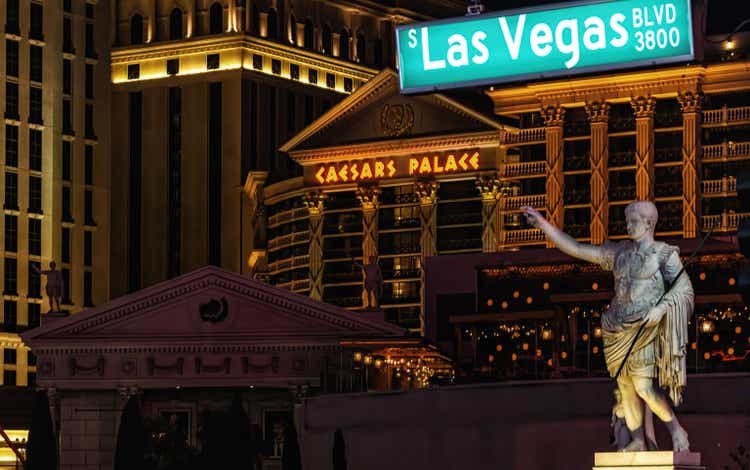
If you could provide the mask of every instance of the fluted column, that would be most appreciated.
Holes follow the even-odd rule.
[[[324,206],[325,194],[319,191],[314,191],[306,194],[303,198],[303,203],[307,207],[309,215],[309,229],[310,233],[309,254],[309,263],[310,297],[317,300],[322,300],[323,294],[323,228]]]
[[[700,158],[701,142],[700,132],[702,115],[701,111],[703,98],[702,92],[687,91],[678,95],[678,100],[683,112],[682,174],[683,188],[683,238],[696,238],[700,232],[701,208]]]
[[[564,189],[563,158],[564,151],[563,128],[565,108],[558,106],[545,106],[540,110],[546,125],[546,150],[547,172],[546,186],[547,202],[546,206],[547,218],[552,224],[561,229],[563,228],[564,216],[564,208],[563,193]],[[554,247],[553,242],[547,241],[547,247]]]
[[[368,264],[371,256],[378,257],[378,208],[380,191],[379,187],[372,185],[362,185],[357,187],[356,196],[360,203],[362,208],[363,234],[362,246],[363,258],[363,264]],[[363,307],[367,307],[368,303],[367,294],[363,283],[362,296],[362,303]]]
[[[425,272],[424,268],[426,257],[437,255],[437,244],[436,235],[437,231],[436,212],[436,208],[438,183],[432,179],[425,181],[417,181],[415,184],[415,191],[420,203],[419,211],[421,230],[421,237],[420,242],[421,246],[420,275],[420,333],[424,338],[425,334]]]
[[[655,98],[648,96],[646,97],[640,96],[631,99],[631,104],[634,110],[636,125],[636,199],[641,200],[654,200],[654,118],[656,102]]]
[[[482,205],[482,238],[483,252],[487,253],[496,252],[499,241],[499,229],[498,206],[502,193],[502,184],[499,178],[495,175],[479,177],[476,181],[476,185],[481,197]]]
[[[608,119],[610,107],[609,103],[603,102],[592,102],[586,104],[585,108],[589,118],[591,127],[590,158],[591,173],[590,180],[591,215],[590,231],[592,244],[602,244],[607,237],[608,227],[608,189],[609,185],[608,154]]]

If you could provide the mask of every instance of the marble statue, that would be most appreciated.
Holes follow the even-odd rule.
[[[376,256],[369,256],[369,264],[362,264],[352,257],[352,262],[357,266],[363,270],[364,276],[364,287],[367,294],[367,307],[376,309],[379,308],[379,301],[383,285],[383,278],[381,270],[378,264]]]
[[[622,400],[622,395],[619,389],[615,389],[613,393],[615,400],[612,410],[610,425],[612,429],[611,434],[611,443],[618,451],[622,451],[632,440],[632,437],[627,427],[625,420],[625,410]],[[648,450],[658,450],[658,446],[656,442],[653,424],[653,414],[648,406],[644,406],[644,424],[646,441]]]
[[[658,214],[655,205],[649,201],[635,201],[627,206],[625,211],[629,240],[616,243],[608,242],[600,246],[579,243],[546,220],[539,212],[527,205],[521,208],[530,224],[542,230],[558,249],[571,256],[601,265],[603,269],[614,271],[615,296],[602,316],[602,324],[605,361],[611,376],[615,377],[621,364],[625,362],[616,384],[621,393],[625,421],[632,438],[623,451],[648,451],[644,428],[644,401],[652,412],[664,422],[671,435],[674,452],[689,451],[688,434],[680,424],[671,406],[654,382],[656,377],[660,387],[666,389],[675,406],[680,405],[686,382],[686,354],[688,338],[687,324],[694,308],[694,293],[687,272],[675,279],[682,269],[678,247],[653,240]],[[640,327],[646,323],[629,356],[627,352]],[[665,283],[672,286],[660,302],[665,291]]]
[[[47,280],[46,287],[46,293],[49,299],[50,307],[50,312],[61,311],[60,305],[64,290],[64,283],[61,271],[57,270],[55,261],[50,261],[50,270],[45,270],[41,271],[32,264],[31,267],[37,274],[46,276]],[[55,310],[53,303],[53,299],[57,306],[57,310]]]

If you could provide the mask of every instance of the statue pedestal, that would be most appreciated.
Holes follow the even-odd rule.
[[[364,318],[371,320],[381,321],[385,321],[384,310],[377,308],[363,308],[362,310],[358,310],[356,313]]]
[[[701,454],[693,452],[649,451],[645,452],[596,452],[594,455],[594,465],[593,470],[705,470],[705,467],[701,466]]]

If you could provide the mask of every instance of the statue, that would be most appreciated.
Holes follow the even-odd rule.
[[[627,206],[625,210],[629,240],[618,243],[606,243],[600,246],[581,244],[551,224],[536,210],[527,206],[521,208],[530,224],[541,229],[560,250],[573,257],[600,264],[604,270],[613,270],[615,282],[615,296],[602,318],[605,361],[611,376],[615,377],[621,364],[626,361],[616,384],[621,393],[625,420],[632,440],[622,451],[646,451],[647,445],[644,429],[644,410],[641,400],[663,421],[671,434],[674,452],[689,451],[688,434],[681,425],[667,400],[654,384],[654,378],[658,378],[660,387],[667,389],[675,407],[681,403],[683,390],[686,385],[686,347],[688,339],[687,325],[694,308],[694,295],[691,283],[686,273],[675,279],[682,268],[678,248],[653,239],[658,213],[655,205],[649,201],[635,201]],[[626,354],[640,327],[646,323],[630,355],[626,359]],[[662,300],[658,301],[665,291],[665,282],[673,284]]]
[[[41,271],[32,264],[31,267],[38,275],[43,275],[47,277],[46,289],[46,293],[49,299],[50,307],[50,312],[61,312],[60,305],[64,289],[64,283],[61,271],[57,270],[55,261],[50,261],[50,270]],[[53,300],[57,305],[57,309],[56,311],[53,305]]]
[[[383,285],[383,280],[382,273],[378,264],[376,256],[369,256],[369,264],[362,264],[352,257],[352,261],[355,265],[363,270],[364,276],[364,287],[367,294],[367,308],[379,309],[379,301]]]
[[[615,389],[613,393],[615,400],[615,404],[613,405],[610,426],[612,428],[611,435],[611,443],[618,451],[622,451],[632,440],[631,434],[627,427],[625,420],[625,409],[622,402],[622,395],[619,389]],[[645,405],[644,410],[644,420],[645,434],[648,450],[658,450],[658,446],[656,442],[653,424],[653,414],[649,408]]]

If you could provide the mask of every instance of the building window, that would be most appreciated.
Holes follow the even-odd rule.
[[[43,80],[43,51],[42,47],[31,45],[30,48],[30,80],[41,83]]]
[[[74,135],[72,127],[73,127],[72,120],[72,103],[68,98],[63,101],[63,126],[62,133],[66,135]]]
[[[271,39],[278,39],[278,18],[277,13],[275,9],[271,8],[268,12],[267,19],[267,37]]]
[[[87,2],[85,5],[85,15],[87,19],[94,19],[94,5],[90,3]]]
[[[84,265],[89,267],[92,266],[93,252],[93,232],[86,230],[88,231],[84,231]]]
[[[98,58],[95,47],[94,34],[94,24],[90,23],[86,23],[85,28],[85,44],[86,56],[87,58],[96,59]]]
[[[207,61],[206,66],[208,70],[212,70],[219,69],[220,67],[220,54],[209,54],[206,58]]]
[[[342,59],[349,60],[350,56],[350,49],[349,51],[350,46],[349,41],[350,43],[350,37],[349,32],[345,29],[340,30],[339,43],[339,55]]]
[[[93,279],[92,272],[88,271],[84,271],[84,275],[83,279],[84,285],[84,307],[92,307],[93,305],[92,295],[93,285],[92,287]]]
[[[72,61],[67,59],[63,59],[63,93],[67,95],[72,95]]]
[[[280,75],[281,73],[281,61],[277,59],[272,59],[272,73],[276,75]]]
[[[71,188],[68,186],[62,186],[62,222],[74,222],[72,215],[71,206]]]
[[[38,171],[42,171],[42,131],[35,129],[29,129],[29,166],[31,170]]]
[[[73,303],[70,294],[71,290],[70,275],[70,269],[62,269],[61,272],[63,280],[63,294],[62,303],[65,304],[72,305]]]
[[[17,167],[18,165],[18,127],[13,125],[5,125],[6,132],[5,135],[5,157],[6,166]]]
[[[219,34],[223,32],[223,8],[220,2],[214,2],[210,8],[210,34]]]
[[[96,136],[94,128],[94,105],[87,103],[85,106],[85,127],[86,133],[85,135],[86,139],[96,140]]]
[[[30,255],[41,256],[42,221],[38,219],[32,219],[34,218],[28,220],[28,229],[29,233],[28,237],[29,245],[28,247]]]
[[[16,371],[14,370],[5,370],[3,376],[3,381],[4,379],[3,385],[6,386],[16,386]]]
[[[75,53],[72,36],[72,18],[65,16],[63,19],[63,52],[73,54]]]
[[[17,353],[16,349],[6,348],[4,348],[4,352],[3,357],[5,366],[6,365],[13,365],[17,364]]]
[[[313,84],[317,84],[318,78],[318,73],[316,69],[308,68],[308,79],[309,83]]]
[[[358,33],[356,37],[356,50],[357,58],[358,62],[363,63],[367,63],[366,58],[366,39],[362,33]]]
[[[322,35],[322,39],[323,53],[327,55],[332,55],[332,32],[330,26],[326,25],[323,26]]]
[[[3,330],[7,332],[15,332],[17,324],[17,305],[15,301],[4,300],[4,307]]]
[[[304,46],[306,49],[313,50],[315,49],[314,40],[314,26],[311,20],[308,18],[305,22],[304,31]]]
[[[84,212],[85,216],[84,219],[86,225],[92,226],[96,225],[93,215],[93,191],[89,190],[85,190],[84,195]]]
[[[183,24],[182,26],[183,16],[182,11],[178,8],[174,8],[170,14],[170,33],[169,40],[175,40],[182,39],[183,35],[182,30]]]
[[[18,210],[18,175],[14,173],[7,172],[5,176],[5,193],[4,208],[12,210]]]
[[[139,64],[128,64],[127,69],[128,79],[131,80],[138,79],[140,75],[140,68]]]
[[[135,45],[143,44],[144,40],[143,18],[140,14],[136,14],[131,17],[130,25],[131,29],[130,31],[131,35],[130,44]]]
[[[179,58],[175,58],[173,59],[168,59],[166,63],[166,68],[168,76],[169,75],[175,75],[179,73],[179,67],[180,65]]]
[[[71,181],[71,141],[62,141],[62,179],[65,181]]]
[[[41,309],[41,305],[34,303],[28,303],[28,323],[29,328],[34,328],[40,326]],[[27,363],[31,366],[36,365],[36,357],[33,353],[29,352],[27,358]]]
[[[94,173],[93,169],[94,163],[93,152],[94,148],[90,145],[86,145],[84,157],[85,157],[84,168],[84,185],[94,185]]]
[[[42,41],[44,40],[43,31],[44,31],[43,24],[43,9],[42,5],[37,3],[31,2],[30,7],[30,23],[29,38]]]
[[[30,298],[41,298],[41,282],[40,275],[32,268],[36,268],[37,270],[41,270],[41,263],[34,261],[29,261],[28,278],[28,289],[27,296]],[[29,315],[31,315],[31,307],[29,309]],[[30,306],[34,304],[29,304],[29,308]]]
[[[5,116],[6,118],[18,120],[19,119],[18,94],[18,84],[10,82],[6,82],[6,105]]]
[[[5,252],[17,252],[17,236],[18,232],[17,217],[12,215],[5,215]]]
[[[17,41],[8,39],[6,41],[6,75],[9,76],[18,77],[19,63],[19,45]]]
[[[64,226],[61,231],[61,263],[71,263],[71,252],[70,233],[70,229]]]
[[[28,212],[33,213],[42,214],[42,180],[40,177],[30,176],[29,179],[29,203]]]
[[[331,73],[326,73],[326,83],[327,87],[331,88],[335,88],[336,81],[336,77],[335,74]]]
[[[6,21],[5,32],[11,34],[20,35],[19,20],[19,0],[7,0],[6,9]]]
[[[257,70],[262,70],[263,66],[263,57],[259,54],[253,54],[253,68]]]
[[[85,64],[85,99],[94,99],[94,64]]]
[[[299,65],[297,64],[291,63],[290,66],[290,77],[294,80],[299,80],[300,76],[300,72]]]
[[[63,0],[63,8],[64,12],[71,13],[72,11],[72,0]]]
[[[33,389],[34,388],[36,387],[36,373],[34,372],[28,372],[27,379],[27,386]]]
[[[353,82],[351,78],[345,77],[344,80],[344,90],[347,92],[351,92],[353,88]]]
[[[29,122],[42,125],[43,124],[42,113],[42,107],[43,97],[41,88],[34,87],[30,87],[29,115]]]
[[[6,256],[4,266],[4,294],[9,295],[17,295],[17,260],[14,258],[7,258]],[[14,312],[15,314],[15,307]],[[7,324],[7,317],[6,322]]]

